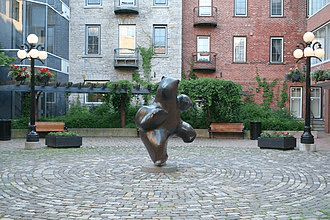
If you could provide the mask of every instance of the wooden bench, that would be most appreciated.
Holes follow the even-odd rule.
[[[213,138],[215,133],[224,133],[228,134],[233,133],[238,133],[242,134],[243,140],[244,138],[244,124],[242,123],[222,123],[215,122],[211,123],[209,128],[208,130],[210,139],[212,136]]]
[[[36,130],[37,133],[42,135],[38,135],[40,136],[44,136],[50,132],[62,132],[67,131],[67,130],[66,126],[64,122],[35,122]]]

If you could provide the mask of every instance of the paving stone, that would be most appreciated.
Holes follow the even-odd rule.
[[[0,143],[0,219],[270,219],[328,219],[330,207],[330,150],[325,146],[321,147],[322,151],[311,153],[301,152],[297,150],[288,151],[268,150],[260,150],[257,146],[257,141],[243,140],[196,139],[192,144],[183,143],[180,138],[170,138],[168,145],[169,160],[177,165],[178,171],[171,173],[149,173],[142,170],[143,166],[151,162],[147,152],[140,139],[136,138],[84,138],[82,148],[58,149],[44,148],[32,150],[25,150],[24,140],[16,139]]]

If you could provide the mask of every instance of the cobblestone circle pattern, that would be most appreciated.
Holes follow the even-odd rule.
[[[186,145],[178,140],[169,149],[170,160],[178,166],[178,172],[164,174],[143,172],[140,168],[147,163],[151,163],[146,150],[139,140],[134,138],[120,146],[113,144],[67,149],[44,148],[35,150],[15,150],[5,149],[0,151],[0,219],[193,219],[330,219],[330,152],[307,153],[296,150],[289,151],[267,150],[251,147],[236,146],[233,140],[232,146],[222,147],[220,141],[217,146],[208,146]]]

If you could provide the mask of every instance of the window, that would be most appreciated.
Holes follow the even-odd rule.
[[[95,93],[85,93],[85,103],[88,104],[101,104],[103,103],[105,94]],[[85,80],[85,84],[89,84],[90,83],[98,85],[103,85],[109,81],[89,81]]]
[[[271,52],[270,57],[271,55],[270,62],[273,63],[282,63],[283,61],[283,39],[281,38],[271,38]]]
[[[20,4],[19,2],[15,0],[16,1],[12,1],[12,18],[15,20],[19,21],[20,8]]]
[[[168,5],[168,1],[166,0],[154,0],[154,6],[164,6]]]
[[[102,0],[86,0],[86,5],[89,6],[101,6],[102,1],[101,3]]]
[[[270,7],[271,12],[271,16],[278,17],[283,16],[283,0],[271,0]]]
[[[210,37],[208,36],[198,36],[197,39],[197,61],[202,62],[209,62],[210,60]]]
[[[315,118],[321,118],[321,105],[322,101],[321,96],[321,91],[322,91],[320,87],[312,87],[311,90],[311,97],[310,95],[311,101],[311,108],[312,116]]]
[[[235,0],[235,16],[246,16],[247,14],[247,0]]]
[[[47,43],[47,52],[54,53],[55,38],[54,37],[54,26],[48,26],[48,30]]]
[[[199,0],[199,16],[212,16],[212,4],[211,0]]]
[[[46,117],[53,116],[55,116],[56,112],[56,93],[45,93],[46,99],[46,107],[45,112],[46,110]]]
[[[234,37],[234,62],[246,62],[246,37]]]
[[[86,28],[86,54],[100,54],[100,25],[87,25]]]
[[[327,4],[330,3],[330,0],[309,0],[308,3],[308,12],[309,16],[311,16],[317,12],[321,9]]]
[[[302,87],[291,87],[290,92],[290,112],[293,116],[298,118],[302,118]]]
[[[166,26],[154,26],[153,34],[154,38],[153,40],[154,48],[154,53],[157,54],[166,54],[167,44],[166,30]]]
[[[134,54],[135,46],[136,45],[135,38],[135,25],[119,25],[119,41],[120,55],[127,54]]]

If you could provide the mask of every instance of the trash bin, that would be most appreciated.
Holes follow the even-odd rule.
[[[0,140],[11,140],[11,120],[9,119],[0,119]]]
[[[257,140],[261,133],[261,122],[250,122],[250,139],[253,140]]]

